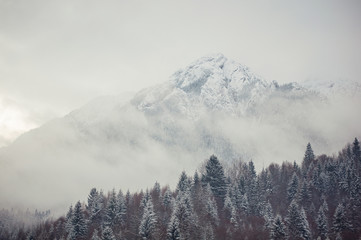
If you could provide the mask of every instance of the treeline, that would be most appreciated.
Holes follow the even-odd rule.
[[[361,239],[361,154],[359,142],[356,138],[353,143],[347,145],[337,156],[314,155],[311,144],[308,144],[301,164],[285,162],[281,165],[273,163],[257,175],[253,162],[240,161],[225,170],[215,155],[205,162],[204,167],[191,176],[182,171],[175,191],[172,191],[168,186],[162,187],[157,182],[152,189],[135,193],[114,190],[106,194],[94,188],[91,190],[86,203],[77,202],[74,206],[71,206],[65,216],[52,221],[47,221],[29,230],[19,229],[16,234],[2,231],[1,239],[84,239],[101,240],[128,239],[285,239]]]

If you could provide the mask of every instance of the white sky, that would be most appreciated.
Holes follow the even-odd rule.
[[[56,0],[52,1],[44,0],[0,0],[0,146],[5,145],[21,132],[67,113],[100,95],[118,94],[127,91],[135,91],[166,80],[174,72],[206,54],[221,52],[227,57],[249,66],[252,70],[267,79],[281,82],[300,81],[307,79],[350,79],[361,82],[361,2],[324,0],[316,1],[194,1],[190,0],[174,1],[133,1]]]

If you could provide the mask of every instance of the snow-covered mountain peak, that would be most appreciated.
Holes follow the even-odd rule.
[[[223,54],[213,54],[201,58],[195,61],[186,67],[174,73],[166,83],[142,91],[131,101],[141,111],[153,114],[158,114],[167,109],[167,112],[176,112],[192,118],[197,118],[204,110],[209,111],[219,110],[236,115],[243,114],[252,104],[261,100],[271,88],[272,84],[267,82],[250,71],[249,68],[232,60],[227,59]]]
[[[252,83],[259,83],[265,86],[269,84],[251,72],[248,67],[228,59],[222,54],[213,54],[200,58],[185,68],[174,73],[171,78],[171,82],[178,88],[186,92],[201,93],[203,88],[218,88],[239,87],[242,85]]]

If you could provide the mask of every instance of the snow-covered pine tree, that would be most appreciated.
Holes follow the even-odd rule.
[[[88,203],[86,207],[86,208],[88,212],[90,221],[95,221],[98,217],[99,219],[99,215],[102,208],[102,197],[95,188],[92,188],[88,197]]]
[[[152,199],[148,189],[146,189],[146,191],[141,200],[141,204],[140,205],[141,209],[144,209],[146,206],[148,202],[148,201]]]
[[[153,190],[154,196],[159,197],[160,197],[161,189],[160,188],[160,184],[157,182],[156,182],[153,187]]]
[[[270,239],[273,240],[283,240],[287,239],[286,230],[285,224],[283,223],[282,218],[280,215],[277,215],[274,220],[273,223],[270,233]]]
[[[102,240],[116,240],[116,239],[113,232],[112,228],[108,226],[105,226],[102,232]]]
[[[306,179],[305,178],[302,182],[302,183],[299,196],[299,202],[304,206],[307,210],[311,202],[311,194],[309,189],[309,185]]]
[[[361,153],[360,146],[359,142],[357,138],[355,138],[355,139],[352,146],[352,155],[356,162],[360,163],[361,165]]]
[[[174,200],[172,194],[172,193],[169,188],[167,188],[162,197],[162,202],[163,206],[167,209],[170,209],[172,206],[172,204]]]
[[[328,234],[328,223],[327,218],[325,214],[325,212],[323,208],[323,205],[321,205],[320,209],[319,207],[318,215],[316,219],[317,228],[318,232],[318,236],[320,236],[322,240],[326,239]]]
[[[73,212],[73,208],[74,207],[70,206],[68,211],[66,215],[65,222],[65,229],[68,234],[70,234],[72,230],[72,224]]]
[[[323,201],[323,202],[321,206],[323,210],[323,211],[325,214],[328,213],[329,210],[327,202],[324,196]]]
[[[209,224],[208,224],[203,228],[203,230],[204,228],[203,233],[201,237],[201,240],[215,240],[214,232],[213,227]]]
[[[132,197],[129,190],[128,189],[125,197],[125,202],[127,207],[128,207],[132,199]]]
[[[153,207],[152,199],[150,197],[147,202],[145,207],[143,211],[143,214],[139,228],[139,235],[140,235],[142,239],[146,240],[147,239],[155,239],[154,236],[154,234],[156,230],[156,224],[157,220]]]
[[[296,201],[297,200],[293,200],[289,206],[288,209],[287,215],[285,220],[287,225],[288,235],[290,239],[296,239],[299,237],[300,237],[299,227],[300,221],[301,223],[299,207]]]
[[[116,194],[114,188],[110,194],[107,204],[106,210],[105,217],[104,225],[109,227],[113,227],[114,226],[116,222],[117,210],[117,199]]]
[[[126,220],[127,208],[127,207],[125,203],[125,199],[123,194],[121,190],[120,190],[117,196],[116,213],[116,217],[115,215],[116,222],[122,224],[120,225],[124,225]]]
[[[258,216],[262,216],[261,212],[263,207],[262,204],[264,203],[261,194],[259,181],[257,177],[254,165],[252,161],[249,162],[249,163],[245,185],[247,195],[248,203],[248,213],[252,215]]]
[[[236,229],[238,228],[238,222],[236,208],[229,195],[229,194],[228,190],[227,192],[224,203],[224,209],[226,218],[230,223],[232,227],[233,228],[229,230],[232,232]]]
[[[262,192],[262,196],[263,194],[267,199],[269,196],[272,192],[273,191],[272,182],[268,169],[264,169],[260,172],[259,176],[260,188]]]
[[[193,179],[193,185],[196,185],[200,184],[200,180],[199,176],[198,171],[195,171],[195,173]]]
[[[240,210],[246,215],[249,213],[249,204],[247,194],[243,194],[245,195],[242,195],[241,200]]]
[[[303,169],[307,169],[311,163],[315,160],[315,156],[312,148],[310,143],[308,143],[306,149],[303,161],[302,166]]]
[[[343,205],[344,204],[339,203],[335,211],[333,221],[333,225],[332,229],[336,234],[339,233],[341,234],[343,231],[351,228],[351,224],[349,223],[347,218],[345,209]]]
[[[219,161],[215,155],[214,156],[213,154],[207,162],[205,167],[206,169],[205,177],[204,178],[205,182],[210,184],[213,193],[215,197],[218,197],[224,200],[227,190],[227,184],[226,179],[223,168]]]
[[[175,214],[179,222],[179,228],[182,239],[190,239],[191,234],[193,229],[197,224],[197,219],[195,213],[194,215],[193,203],[192,203],[190,191],[188,190],[189,191],[181,192],[179,193],[175,202],[175,204],[172,215],[174,215]]]
[[[300,212],[300,220],[299,231],[302,238],[302,239],[307,240],[308,240],[312,239],[311,232],[308,221],[306,215],[305,211],[302,206]]]
[[[87,209],[89,213],[91,213],[91,209],[95,200],[96,199],[98,195],[98,190],[97,192],[96,188],[92,188],[88,196],[88,203],[86,207],[86,209]]]
[[[174,211],[170,219],[170,221],[167,228],[167,240],[179,240],[180,238],[180,234],[179,221],[176,215],[176,211]]]
[[[72,223],[72,228],[69,235],[70,235],[71,239],[77,239],[82,237],[86,235],[87,233],[87,228],[83,212],[82,207],[80,201],[78,201],[75,206],[74,208],[73,215],[71,223]]]
[[[292,201],[295,197],[298,191],[299,180],[297,175],[298,174],[294,173],[288,185],[287,192],[287,196],[289,201],[292,202]]]
[[[204,189],[205,207],[207,215],[207,217],[211,220],[212,224],[217,225],[218,225],[219,221],[217,206],[217,205],[213,197],[213,192],[212,194],[211,188],[209,184],[208,183],[205,189]]]
[[[181,175],[178,182],[176,190],[179,192],[184,192],[188,190],[190,186],[189,185],[188,177],[185,171],[184,170],[181,174]]]
[[[273,212],[272,206],[271,205],[269,201],[265,204],[265,207],[263,211],[263,216],[265,220],[265,227],[269,230],[271,230],[273,226],[274,217]]]

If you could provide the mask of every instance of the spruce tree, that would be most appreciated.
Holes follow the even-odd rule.
[[[226,216],[226,218],[230,223],[233,228],[238,228],[238,224],[236,208],[235,208],[234,204],[231,199],[229,195],[229,192],[227,192],[224,203],[224,208]]]
[[[298,190],[299,181],[298,177],[296,173],[294,173],[291,180],[290,181],[288,185],[287,192],[287,196],[289,201],[292,201],[296,195]]]
[[[143,209],[146,207],[147,203],[151,198],[151,196],[148,189],[146,189],[146,191],[141,200],[140,206],[142,210]]]
[[[70,233],[71,239],[75,239],[80,238],[86,235],[87,233],[87,229],[85,220],[81,205],[80,201],[78,201],[75,206],[74,209],[72,220],[72,228]]]
[[[116,240],[116,239],[113,232],[112,228],[108,226],[105,226],[102,232],[102,240]]]
[[[326,239],[328,234],[328,229],[327,218],[324,211],[323,206],[322,204],[321,207],[320,207],[316,221],[318,233],[322,240]]]
[[[361,152],[359,142],[357,138],[356,137],[353,143],[352,150],[352,154],[356,162],[357,162],[361,163]]]
[[[170,221],[168,225],[167,232],[167,240],[179,240],[180,238],[179,220],[178,219],[175,213],[177,213],[174,211],[171,217]]]
[[[68,234],[70,234],[72,230],[72,224],[73,212],[73,208],[71,205],[66,215],[65,222],[65,229]]]
[[[177,191],[179,192],[183,192],[188,190],[190,186],[189,185],[188,178],[184,170],[183,172],[182,172],[177,185]]]
[[[311,232],[308,221],[306,215],[305,211],[304,211],[303,207],[301,207],[300,214],[300,221],[299,230],[301,238],[305,240],[309,240],[312,239]]]
[[[97,188],[92,188],[88,197],[88,203],[86,207],[87,211],[88,211],[90,220],[93,222],[100,217],[100,212],[102,208],[102,200],[101,196],[96,189]]]
[[[162,202],[163,206],[167,209],[170,209],[172,205],[174,199],[173,198],[172,193],[169,188],[167,188],[162,197]]]
[[[208,161],[207,160],[206,167],[205,182],[210,184],[213,193],[215,197],[220,197],[223,201],[224,199],[226,194],[227,188],[226,177],[225,177],[223,168],[216,156],[212,155]]]
[[[110,194],[106,209],[105,218],[105,223],[104,221],[105,226],[113,227],[114,226],[116,222],[117,212],[117,200],[115,191],[114,188]]]
[[[263,216],[265,220],[265,227],[270,230],[272,229],[274,219],[272,206],[271,205],[269,201],[265,204],[265,207],[263,211]]]
[[[349,229],[350,229],[351,226],[347,218],[345,209],[342,203],[338,204],[338,205],[334,214],[333,222],[333,226],[332,228],[335,233],[342,233],[344,230]]]
[[[299,227],[300,221],[301,223],[299,207],[296,201],[294,200],[293,200],[290,205],[288,209],[288,211],[286,219],[287,227],[288,231],[288,235],[290,239],[295,239],[299,237],[300,236]]]
[[[271,230],[270,236],[271,240],[283,240],[287,239],[286,230],[286,228],[282,220],[282,217],[279,215],[278,214],[273,222],[273,224]]]
[[[125,201],[124,195],[123,194],[121,190],[120,190],[117,196],[116,212],[116,216],[115,217],[116,223],[121,223],[119,224],[124,225],[126,220],[127,208]]]
[[[308,209],[309,205],[311,202],[311,194],[309,190],[309,186],[306,179],[305,178],[302,184],[299,197],[300,203],[302,203],[302,205]]]
[[[310,143],[308,143],[306,149],[302,165],[303,167],[303,168],[307,169],[309,166],[315,159],[314,153]]]
[[[173,214],[171,215],[176,215],[177,218],[179,222],[179,229],[182,239],[189,239],[191,235],[192,230],[196,224],[196,218],[193,212],[193,205],[190,194],[190,191],[186,191],[184,192],[180,192],[180,194],[178,194],[176,202],[173,210]]]
[[[92,188],[88,196],[88,203],[86,207],[86,210],[87,208],[88,212],[91,212],[91,208],[92,208],[94,202],[95,202],[98,195],[98,193],[96,189],[97,188]]]
[[[160,184],[157,182],[156,182],[153,187],[153,191],[156,196],[159,197],[160,195],[161,189],[160,188]]]
[[[153,204],[151,199],[150,198],[147,202],[143,212],[143,214],[139,228],[139,234],[142,238],[143,239],[154,239],[154,234],[156,229],[156,225],[157,219],[153,208]]]
[[[204,191],[205,205],[206,212],[209,219],[211,219],[211,222],[216,225],[218,225],[219,221],[217,206],[217,205],[213,197],[213,196],[210,185],[208,183]]]

